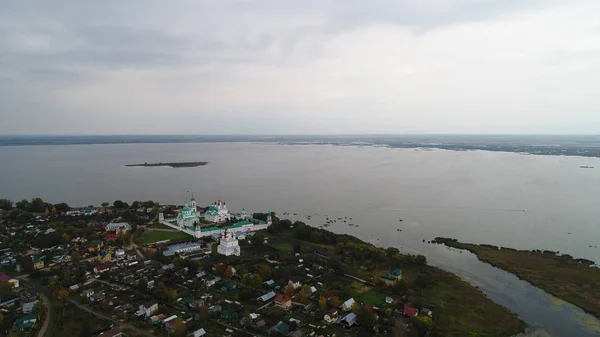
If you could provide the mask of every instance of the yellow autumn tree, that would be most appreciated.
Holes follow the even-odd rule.
[[[52,213],[53,214],[57,214],[57,210],[55,206],[53,206],[51,211]]]
[[[47,207],[46,207],[44,212],[47,217],[49,215],[49,211]]]
[[[324,296],[320,296],[319,301],[319,307],[324,310],[327,308],[327,300]]]

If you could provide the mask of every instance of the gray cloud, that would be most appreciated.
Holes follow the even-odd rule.
[[[0,123],[0,133],[137,133],[215,133],[330,132],[572,132],[577,128],[561,129],[561,120],[569,118],[569,107],[580,109],[581,119],[591,119],[580,131],[598,130],[600,119],[590,112],[600,107],[591,86],[599,72],[598,28],[592,14],[599,6],[592,0],[574,0],[568,6],[557,0],[446,0],[400,1],[320,0],[294,1],[262,0],[171,2],[153,1],[109,1],[41,2],[5,1],[0,4],[0,101],[4,102],[0,116],[12,124]],[[137,123],[121,129],[109,120],[138,121],[142,115],[158,123]],[[535,127],[531,121],[538,120],[539,110],[547,112],[546,125]],[[223,123],[211,125],[202,122],[218,113]],[[187,126],[172,121],[186,116],[195,120]],[[577,38],[561,36],[555,25],[560,25]],[[44,123],[32,123],[27,119],[44,115],[36,119]],[[528,121],[509,118],[513,114]]]

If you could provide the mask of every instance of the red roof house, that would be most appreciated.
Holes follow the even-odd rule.
[[[416,317],[418,314],[418,309],[411,307],[405,307],[403,313],[404,316],[411,317]]]
[[[288,295],[284,294],[277,294],[275,298],[275,306],[279,307],[285,310],[289,309],[292,306],[291,299]]]

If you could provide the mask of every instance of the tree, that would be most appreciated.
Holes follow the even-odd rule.
[[[183,337],[185,334],[185,325],[183,319],[179,318],[176,318],[174,323],[173,326],[173,336],[178,337]]]
[[[399,249],[398,249],[394,247],[389,247],[385,249],[385,252],[386,256],[390,258],[397,254],[399,254]]]
[[[264,280],[265,279],[270,278],[272,274],[271,267],[265,264],[264,264],[260,266],[258,272]]]
[[[318,304],[319,302],[319,307],[323,310],[325,310],[327,307],[327,300],[324,296],[320,296],[319,300]]]
[[[338,308],[340,306],[341,302],[339,298],[340,297],[334,296],[329,299],[329,303],[330,307],[334,308]]]
[[[50,212],[49,211],[47,207],[46,206],[44,213],[47,217],[48,216]]]
[[[416,316],[418,317],[413,317],[411,320],[413,326],[418,333],[419,336],[426,336],[433,326],[433,322],[431,318],[427,316]]]
[[[26,199],[24,199],[16,203],[15,207],[21,210],[27,210],[27,209],[29,205],[29,201]]]
[[[352,305],[350,309],[352,313],[353,313],[357,314],[361,308],[360,304],[359,303],[355,301]]]
[[[369,329],[373,327],[376,322],[376,319],[374,315],[368,310],[364,307],[362,307],[358,310],[357,317],[357,322],[363,327],[369,328]]]
[[[109,202],[102,202],[101,206],[103,207],[104,211],[106,211],[106,208],[109,206]]]
[[[4,281],[0,282],[0,299],[4,299],[12,297],[14,297],[13,284],[7,281]]]
[[[121,245],[125,245],[126,237],[125,233],[122,229],[118,231],[117,238]]]
[[[44,316],[46,312],[46,307],[41,301],[37,301],[37,302],[32,309],[32,313],[36,315],[39,318]]]
[[[228,266],[223,274],[224,278],[229,279],[233,276],[233,268],[232,266]]]
[[[173,303],[175,303],[177,300],[179,296],[177,291],[174,289],[169,292],[169,300]]]
[[[118,209],[122,209],[130,207],[129,206],[128,204],[120,200],[116,200],[113,202],[113,206]]]
[[[199,318],[202,322],[203,321],[209,318],[208,308],[207,306],[201,306],[198,308],[198,312]]]
[[[0,325],[2,325],[4,320],[4,316],[2,311],[0,311]]]
[[[308,284],[304,284],[301,289],[301,294],[303,298],[308,299],[311,297],[312,293],[312,291],[309,285]]]
[[[67,233],[63,233],[61,236],[62,242],[66,244],[68,244],[70,242],[71,238]]]
[[[57,208],[55,207],[57,206],[53,206],[51,211],[53,215],[54,214],[57,214],[58,212]]]
[[[78,251],[74,251],[71,255],[71,259],[72,263],[77,263],[81,260],[81,256]]]
[[[60,289],[62,290],[57,291],[56,296],[59,301],[61,301],[66,300],[66,299],[69,295],[69,291],[65,289]]]
[[[294,287],[290,284],[288,284],[285,288],[284,292],[287,296],[291,297],[294,293]]]
[[[261,287],[263,282],[263,278],[258,274],[253,274],[250,281],[250,285],[255,288],[259,288]]]
[[[425,256],[421,255],[417,255],[414,260],[415,260],[415,264],[419,266],[423,266],[427,265],[427,260]]]
[[[7,199],[0,199],[0,209],[7,211],[11,210],[13,207],[13,203],[11,200]]]
[[[405,337],[406,335],[406,328],[404,322],[402,318],[397,319],[395,324],[394,331],[394,337]]]

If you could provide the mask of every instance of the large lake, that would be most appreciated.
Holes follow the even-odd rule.
[[[144,200],[182,204],[193,192],[200,205],[206,205],[221,197],[232,211],[238,212],[245,208],[251,213],[271,210],[281,214],[289,211],[293,220],[301,220],[316,226],[323,224],[325,215],[335,218],[351,217],[359,227],[351,227],[339,221],[329,229],[351,234],[378,245],[399,247],[405,252],[425,254],[432,263],[451,271],[479,286],[493,299],[515,311],[531,325],[538,325],[558,336],[594,336],[589,327],[598,328],[598,322],[570,306],[556,304],[554,299],[510,275],[479,262],[470,255],[423,242],[438,236],[449,236],[466,242],[485,243],[524,249],[549,249],[600,262],[600,224],[600,159],[596,158],[523,155],[515,153],[402,149],[371,147],[316,145],[281,145],[269,143],[194,143],[190,144],[139,144],[0,147],[0,196],[16,200],[37,197],[53,202],[66,202],[72,205],[86,205],[121,199],[125,201]],[[129,164],[161,161],[209,161],[207,166],[192,168],[149,167],[124,167]]]

